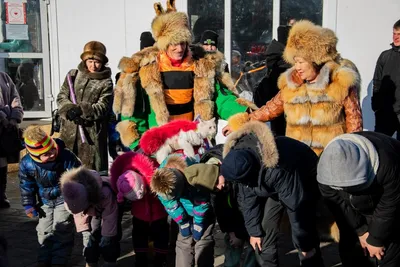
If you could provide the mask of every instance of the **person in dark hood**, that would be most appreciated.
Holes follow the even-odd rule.
[[[391,44],[392,48],[382,52],[377,61],[373,81],[372,109],[375,113],[375,131],[391,136],[397,131],[397,140],[400,140],[400,59],[400,19],[393,26],[393,43]]]
[[[200,40],[200,43],[204,49],[204,50],[212,52],[212,51],[216,51],[218,46],[218,39],[219,35],[215,32],[210,30],[207,30],[203,32],[203,33]]]
[[[287,70],[291,66],[282,58],[283,54],[286,44],[288,36],[289,31],[291,27],[289,26],[278,26],[278,40],[272,40],[268,47],[266,51],[266,56],[267,74],[258,85],[255,90],[254,97],[254,103],[259,107],[263,106],[267,102],[273,98],[279,91],[278,86],[278,80],[279,76]],[[277,136],[284,136],[286,129],[286,122],[283,114],[278,117],[270,122],[273,133]]]
[[[155,42],[154,38],[152,36],[151,32],[147,31],[146,32],[142,32],[140,38],[140,50],[144,49],[145,48],[153,46]]]
[[[340,231],[339,252],[343,266],[372,266],[391,267],[400,266],[400,231],[399,227],[400,219],[400,171],[399,167],[400,157],[400,142],[395,139],[380,133],[367,131],[341,135],[332,140],[327,146],[321,156],[317,168],[319,187],[323,197],[334,215]]]
[[[259,251],[257,258],[263,262],[262,266],[279,266],[277,243],[280,221],[286,208],[292,230],[292,239],[295,246],[299,251],[301,266],[309,266],[316,267],[323,266],[319,245],[319,239],[316,226],[316,204],[319,197],[318,186],[316,178],[317,156],[307,145],[297,140],[286,137],[274,137],[268,126],[261,122],[248,122],[239,129],[229,135],[225,144],[223,153],[224,157],[221,167],[221,173],[225,180],[233,182],[238,187],[237,199],[244,218],[247,231],[250,236],[250,243],[254,249]]]

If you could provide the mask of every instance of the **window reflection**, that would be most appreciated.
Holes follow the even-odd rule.
[[[38,52],[38,53],[42,52],[42,48],[40,14],[40,0],[28,0],[25,4],[22,9],[26,14],[26,24],[17,24],[7,23],[6,13],[6,6],[4,0],[1,0],[1,23],[0,46],[0,52],[28,52],[32,53]],[[14,27],[12,32],[6,29],[11,26]],[[27,36],[27,39],[24,38]]]
[[[293,20],[297,20],[306,19],[310,20],[319,25],[322,25],[322,16],[323,10],[322,8],[323,4],[323,0],[305,0],[301,1],[293,0],[281,0],[280,13],[280,25],[289,25],[293,23]]]
[[[253,91],[256,86],[266,74],[265,62],[266,56],[266,50],[269,44],[272,40],[273,0],[260,0],[248,1],[232,0],[232,38],[231,71],[231,75],[241,96],[242,97],[252,101],[253,99]]]
[[[215,31],[219,35],[218,42],[218,50],[222,52],[224,51],[224,0],[212,0],[204,1],[192,0],[188,0],[188,10],[189,18],[194,36],[194,42],[197,43],[199,42],[202,34],[205,30],[210,30]]]
[[[0,70],[8,73],[13,80],[20,95],[22,104],[25,111],[44,111],[44,99],[43,76],[42,59],[33,59],[11,58],[4,58],[0,60]]]

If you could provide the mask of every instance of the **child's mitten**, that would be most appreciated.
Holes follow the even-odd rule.
[[[188,237],[192,235],[191,228],[191,221],[186,221],[188,222],[183,222],[183,223],[179,225],[179,229],[182,236],[184,237]]]
[[[25,212],[27,216],[31,218],[38,217],[39,215],[37,211],[36,212],[36,208],[30,205],[26,205],[25,207],[24,205]]]
[[[203,224],[194,223],[193,226],[193,231],[192,229],[193,234],[193,238],[195,241],[199,241],[201,238],[204,232],[204,228],[205,228]]]

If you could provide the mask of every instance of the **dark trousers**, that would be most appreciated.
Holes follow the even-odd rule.
[[[92,217],[91,222],[91,229],[90,234],[87,232],[83,232],[83,243],[84,249],[83,254],[87,263],[97,263],[101,255],[105,262],[114,263],[119,256],[120,252],[120,244],[117,236],[113,237],[111,244],[100,248],[101,237],[102,239],[101,232],[101,217]]]
[[[319,247],[319,240],[316,228],[316,218],[315,203],[305,203],[303,212],[301,213],[304,218],[297,218],[297,213],[287,210],[288,215],[291,222],[297,221],[299,223],[291,223],[292,229],[292,239],[295,247],[298,249],[308,243],[310,247],[316,249],[316,255],[308,259],[304,259],[300,252],[299,255],[301,265],[307,267],[316,267],[323,266],[323,264]],[[280,202],[268,197],[265,205],[262,223],[262,227],[266,235],[262,239],[262,251],[256,254],[257,262],[263,267],[279,267],[278,250],[278,246],[277,248],[280,222],[282,218],[285,207]],[[299,207],[301,210],[303,207]]]
[[[384,134],[389,136],[393,136],[394,133],[397,132],[396,137],[397,140],[400,140],[400,125],[399,120],[394,112],[388,111],[379,111],[375,112],[375,132],[383,133]]]
[[[8,171],[7,166],[0,168],[0,207],[2,207],[5,203],[7,198],[6,195],[6,193],[7,177]],[[9,208],[9,205],[8,206]]]
[[[168,252],[169,234],[169,225],[166,217],[153,222],[149,222],[143,221],[137,218],[133,217],[132,220],[133,229],[132,230],[132,240],[135,253],[136,262],[135,265],[137,267],[148,267],[148,261],[147,257],[149,249],[148,246],[149,236],[153,242],[154,250],[155,253],[154,258],[154,266],[166,266],[167,256]]]
[[[400,266],[400,242],[399,233],[394,233],[394,237],[395,241],[390,242],[389,244],[385,246],[385,253],[383,260],[379,261],[375,258],[370,258],[369,255],[365,256],[357,235],[353,229],[349,225],[340,208],[332,203],[327,203],[328,207],[332,212],[334,216],[340,232],[339,252],[343,267],[363,266],[368,267],[395,267]],[[398,228],[397,224],[394,228]],[[366,217],[367,221],[370,219]]]

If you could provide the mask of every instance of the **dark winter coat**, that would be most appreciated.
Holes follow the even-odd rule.
[[[107,143],[108,119],[110,104],[112,97],[113,85],[111,77],[111,70],[106,67],[101,72],[91,73],[85,68],[83,61],[78,65],[78,71],[72,69],[69,73],[73,76],[77,105],[82,109],[83,115],[81,116],[86,139],[88,140],[87,144],[82,144],[77,124],[71,121],[67,120],[66,115],[69,109],[75,106],[72,102],[70,96],[70,90],[66,78],[57,97],[57,103],[60,115],[62,119],[61,128],[61,134],[60,138],[65,142],[66,146],[70,149],[81,159],[83,164],[89,168],[99,171],[104,171],[108,170],[108,148]]]
[[[35,162],[28,153],[22,159],[19,165],[19,173],[21,197],[21,201],[23,206],[29,205],[34,206],[40,202],[53,207],[62,203],[63,203],[59,182],[61,175],[67,170],[81,166],[80,160],[69,150],[65,146],[64,142],[59,139],[55,139],[59,149],[59,153],[55,162],[43,164]],[[40,199],[36,199],[36,194],[39,194]]]
[[[392,48],[388,50],[382,52],[380,56],[377,61],[373,81],[372,108],[375,112],[381,111],[390,113],[394,111],[398,118],[400,118],[400,47],[397,47],[392,44]]]
[[[0,72],[0,140],[0,157],[0,161],[5,161],[0,164],[1,165],[8,163],[14,163],[18,162],[19,158],[19,154],[21,149],[21,142],[18,135],[17,136],[18,128],[16,127],[9,127],[9,122],[12,118],[18,122],[16,123],[21,123],[23,118],[24,113],[22,107],[19,94],[18,93],[15,85],[10,77],[5,72]]]
[[[285,46],[281,43],[273,39],[266,52],[266,56],[267,74],[258,85],[255,90],[254,95],[254,103],[259,107],[263,106],[270,100],[279,92],[278,85],[278,80],[279,76],[287,70],[290,66],[282,57]],[[284,136],[286,129],[286,122],[283,114],[282,114],[270,122],[271,124],[271,129],[275,135],[280,136]]]
[[[243,240],[247,240],[249,237],[246,230],[242,213],[240,211],[239,206],[237,202],[236,195],[237,189],[235,184],[228,183],[222,191],[216,192],[211,193],[211,201],[217,221],[222,232],[227,233],[234,232],[236,237]],[[222,156],[223,144],[214,147],[207,151],[202,157],[200,161],[202,163],[206,163],[209,159],[213,157],[217,158],[222,161]]]
[[[261,199],[271,197],[281,202],[295,216],[289,216],[294,238],[303,251],[313,248],[315,245],[307,242],[313,242],[305,240],[301,237],[302,232],[296,229],[302,229],[302,224],[307,223],[315,223],[313,219],[303,215],[304,203],[315,203],[319,195],[316,177],[316,170],[318,157],[308,146],[301,142],[287,137],[274,137],[265,123],[257,122],[251,122],[243,126],[241,130],[233,133],[229,136],[224,148],[224,158],[231,150],[238,149],[250,149],[259,160],[255,164],[259,168],[253,172],[258,173],[258,177],[251,179],[245,183],[237,183],[238,189],[238,194],[237,199],[245,220],[246,229],[250,236],[258,237],[263,236],[261,224],[262,219],[263,205]]]
[[[379,159],[379,166],[375,180],[369,188],[361,190],[350,190],[345,188],[339,191],[332,188],[326,185],[319,185],[322,196],[332,205],[339,208],[340,211],[346,218],[347,223],[360,235],[369,232],[368,243],[374,246],[385,246],[394,238],[400,239],[399,230],[394,236],[394,231],[399,227],[400,219],[400,142],[381,133],[369,132],[363,132],[353,133],[363,136],[372,142],[378,153]]]

